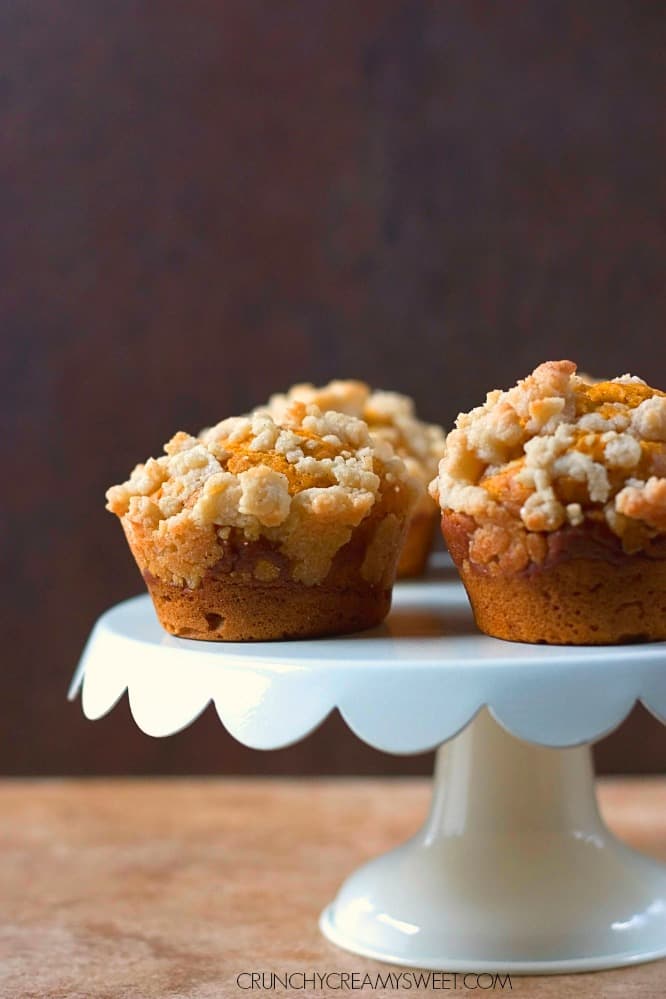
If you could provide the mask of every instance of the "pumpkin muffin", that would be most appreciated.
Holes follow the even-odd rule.
[[[364,423],[346,414],[322,411],[316,406],[297,403],[286,408],[279,422],[266,413],[227,419],[194,437],[180,431],[165,446],[165,455],[136,466],[128,481],[107,490],[107,509],[119,516],[131,550],[143,576],[162,624],[169,633],[188,638],[231,641],[297,638],[354,631],[377,625],[388,612],[399,553],[416,492],[403,463],[386,443],[371,439]]]
[[[277,394],[271,397],[265,410],[278,417],[295,401],[316,405],[323,410],[333,410],[353,416],[366,422],[373,440],[388,442],[402,459],[418,490],[418,498],[411,517],[399,561],[397,574],[400,579],[422,575],[426,565],[439,519],[439,509],[428,493],[428,484],[437,472],[439,462],[444,453],[445,436],[441,427],[423,422],[416,417],[414,403],[409,397],[395,392],[372,390],[366,383],[355,380],[334,380],[319,389],[310,384],[296,384],[285,394]]]
[[[510,640],[559,644],[599,644],[666,639],[666,395],[630,374],[608,381],[591,382],[576,375],[576,365],[570,361],[546,362],[508,391],[490,391],[484,405],[458,417],[430,492],[441,505],[443,533],[468,593],[479,628],[490,635]]]

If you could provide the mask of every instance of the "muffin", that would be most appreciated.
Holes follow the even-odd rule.
[[[295,384],[287,393],[272,396],[266,409],[278,418],[294,400],[316,405],[322,410],[335,410],[366,421],[374,440],[388,442],[404,462],[418,489],[418,498],[412,514],[398,564],[397,576],[401,578],[414,577],[422,574],[425,568],[439,520],[439,509],[428,493],[428,484],[437,472],[438,464],[444,453],[445,436],[441,427],[423,422],[416,418],[413,400],[396,392],[372,390],[366,383],[354,380],[334,380],[319,389],[309,384]]]
[[[162,625],[170,633],[187,638],[229,641],[299,638],[356,631],[378,624],[388,612],[399,553],[417,491],[403,464],[386,442],[371,440],[365,423],[346,414],[320,411],[317,406],[296,403],[286,408],[279,422],[265,412],[225,420],[195,437],[179,431],[165,446],[165,455],[136,466],[127,482],[107,490],[107,508],[120,518],[129,546],[146,583]]]
[[[458,417],[430,492],[441,505],[443,534],[469,596],[478,626],[489,635],[516,641],[561,644],[601,644],[666,639],[666,394],[631,375],[592,383],[577,376],[574,362],[546,362],[508,391],[490,391],[484,405]]]

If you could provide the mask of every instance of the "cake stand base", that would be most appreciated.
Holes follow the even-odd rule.
[[[624,846],[606,829],[597,809],[589,746],[553,749],[521,741],[505,732],[484,709],[463,732],[438,750],[432,808],[424,828],[406,844],[363,866],[345,882],[333,903],[321,914],[320,927],[327,938],[342,948],[383,961],[437,970],[532,974],[586,971],[637,963],[666,956],[666,867]]]
[[[385,752],[416,753],[440,745],[431,813],[424,829],[408,843],[353,874],[322,918],[322,930],[332,941],[355,952],[403,964],[451,971],[566,972],[610,967],[666,956],[666,868],[626,848],[609,833],[598,815],[588,743],[613,730],[638,700],[666,724],[666,643],[596,647],[548,646],[503,642],[478,633],[461,583],[440,577],[396,585],[391,613],[381,626],[363,633],[301,642],[227,643],[189,641],[164,634],[147,594],[113,607],[97,622],[71,685],[71,698],[82,688],[83,709],[88,719],[103,717],[127,691],[132,715],[143,732],[166,737],[189,724],[212,702],[230,734],[254,749],[277,749],[304,737],[336,708],[359,738]]]

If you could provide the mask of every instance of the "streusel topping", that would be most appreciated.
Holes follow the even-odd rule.
[[[337,550],[349,541],[353,528],[369,515],[380,499],[389,517],[401,522],[414,501],[415,488],[402,462],[387,442],[371,439],[364,422],[342,412],[323,412],[314,404],[295,403],[287,407],[278,421],[266,411],[224,420],[195,437],[179,431],[165,446],[165,455],[136,466],[127,482],[107,490],[107,509],[122,518],[124,528],[141,551],[150,573],[179,585],[197,586],[206,570],[221,558],[220,546],[234,528],[251,541],[263,536],[276,543],[282,553],[294,563],[293,579],[312,585],[326,576]],[[370,557],[367,573],[373,572]]]
[[[485,404],[459,416],[446,442],[446,451],[429,491],[443,509],[469,515],[478,525],[470,546],[470,559],[499,571],[516,571],[544,557],[546,543],[543,534],[567,525],[579,526],[587,520],[606,523],[628,552],[641,550],[655,535],[666,531],[666,394],[647,385],[642,379],[628,374],[609,381],[591,383],[576,375],[576,365],[569,361],[546,362],[511,389],[488,392]]]
[[[423,422],[416,417],[413,401],[409,397],[395,392],[372,390],[366,383],[355,380],[334,380],[319,389],[311,384],[296,384],[285,394],[272,395],[265,410],[278,419],[296,401],[317,406],[322,410],[334,410],[360,419],[367,423],[373,440],[388,442],[404,462],[409,473],[419,485],[420,503],[430,510],[431,505],[427,490],[428,484],[437,471],[438,464],[444,453],[445,436],[441,427]]]

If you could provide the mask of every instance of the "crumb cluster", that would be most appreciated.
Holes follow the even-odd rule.
[[[248,541],[266,537],[292,563],[292,579],[312,586],[327,575],[336,552],[349,541],[354,528],[381,506],[382,514],[361,572],[369,580],[382,571],[382,552],[389,532],[399,537],[415,497],[415,486],[404,465],[387,441],[370,437],[366,424],[346,412],[322,411],[317,405],[295,402],[286,406],[278,420],[265,409],[246,416],[226,419],[195,437],[179,431],[165,446],[165,455],[136,466],[128,480],[107,490],[107,508],[121,518],[131,546],[146,572],[177,585],[198,586],[206,570],[218,562],[231,531],[241,532]],[[265,562],[267,580],[276,568]]]
[[[432,504],[426,488],[437,471],[438,464],[444,453],[445,435],[440,426],[423,422],[416,417],[413,400],[406,396],[395,392],[372,390],[365,382],[354,380],[334,380],[319,388],[309,384],[296,384],[285,394],[273,395],[264,411],[271,413],[278,421],[295,401],[315,405],[322,410],[334,410],[362,420],[368,425],[372,439],[379,442],[388,442],[404,462],[408,472],[416,482],[419,493],[418,508],[430,512]]]
[[[446,451],[429,491],[443,509],[469,515],[477,525],[469,547],[470,560],[496,572],[519,571],[532,562],[542,562],[547,548],[546,535],[566,525],[579,526],[588,521],[605,523],[629,552],[641,550],[655,536],[666,531],[666,394],[647,385],[642,379],[627,374],[611,381],[592,382],[576,375],[576,365],[569,361],[546,362],[508,391],[490,391],[484,404],[458,417],[455,429],[447,436]]]

